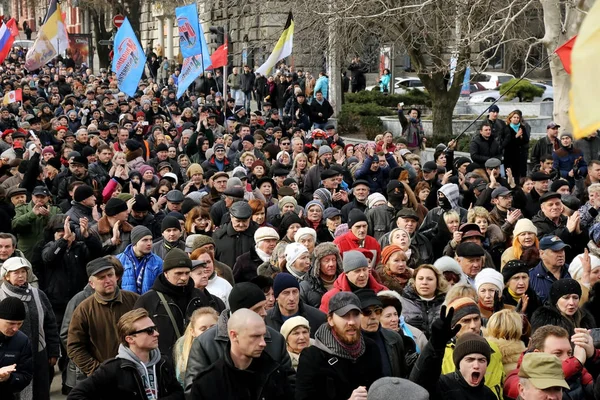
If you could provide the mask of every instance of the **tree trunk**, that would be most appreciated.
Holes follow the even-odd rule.
[[[444,94],[441,93],[434,96],[432,94],[432,119],[434,136],[442,137],[444,141],[450,140],[454,133],[452,128],[453,112],[457,99],[450,96],[448,91]]]
[[[99,42],[101,40],[109,40],[112,34],[106,30],[105,25],[105,12],[98,13],[98,11],[94,9],[90,9],[90,15],[92,19],[96,50],[98,55],[100,68],[110,68],[110,61],[109,57],[111,46],[100,45]]]

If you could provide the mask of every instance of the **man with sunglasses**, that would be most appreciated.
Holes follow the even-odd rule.
[[[110,399],[129,398],[136,399],[157,398],[184,399],[183,389],[177,381],[173,367],[162,357],[158,348],[159,332],[145,309],[138,308],[124,314],[119,320],[117,325],[119,346],[117,356],[109,360],[87,379],[78,384],[69,395],[69,399]]]

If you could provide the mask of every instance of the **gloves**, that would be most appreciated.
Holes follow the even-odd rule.
[[[457,324],[454,328],[451,325],[454,311],[451,307],[446,315],[446,307],[444,304],[440,311],[440,317],[433,322],[431,330],[432,332],[430,342],[435,350],[444,351],[446,344],[461,330],[461,325]]]
[[[494,312],[496,312],[501,310],[505,307],[504,306],[501,296],[499,292],[495,292],[497,293],[494,296],[494,301],[493,308]]]

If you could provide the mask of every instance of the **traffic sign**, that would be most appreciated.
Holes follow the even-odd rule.
[[[118,14],[114,16],[112,21],[113,23],[116,28],[120,28],[124,21],[124,16],[120,14]]]
[[[101,45],[108,46],[113,45],[113,40],[99,40],[98,44]]]

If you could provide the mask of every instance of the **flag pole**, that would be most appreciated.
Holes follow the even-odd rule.
[[[221,97],[225,99],[223,105],[223,109],[224,125],[226,125],[227,115],[226,117],[227,109],[227,101],[229,97],[227,93],[228,63],[228,55],[229,51],[228,48],[228,26],[227,22],[224,26],[224,42],[226,46],[227,52],[227,56],[225,64],[223,70],[223,96]],[[227,126],[226,127],[227,130]]]

